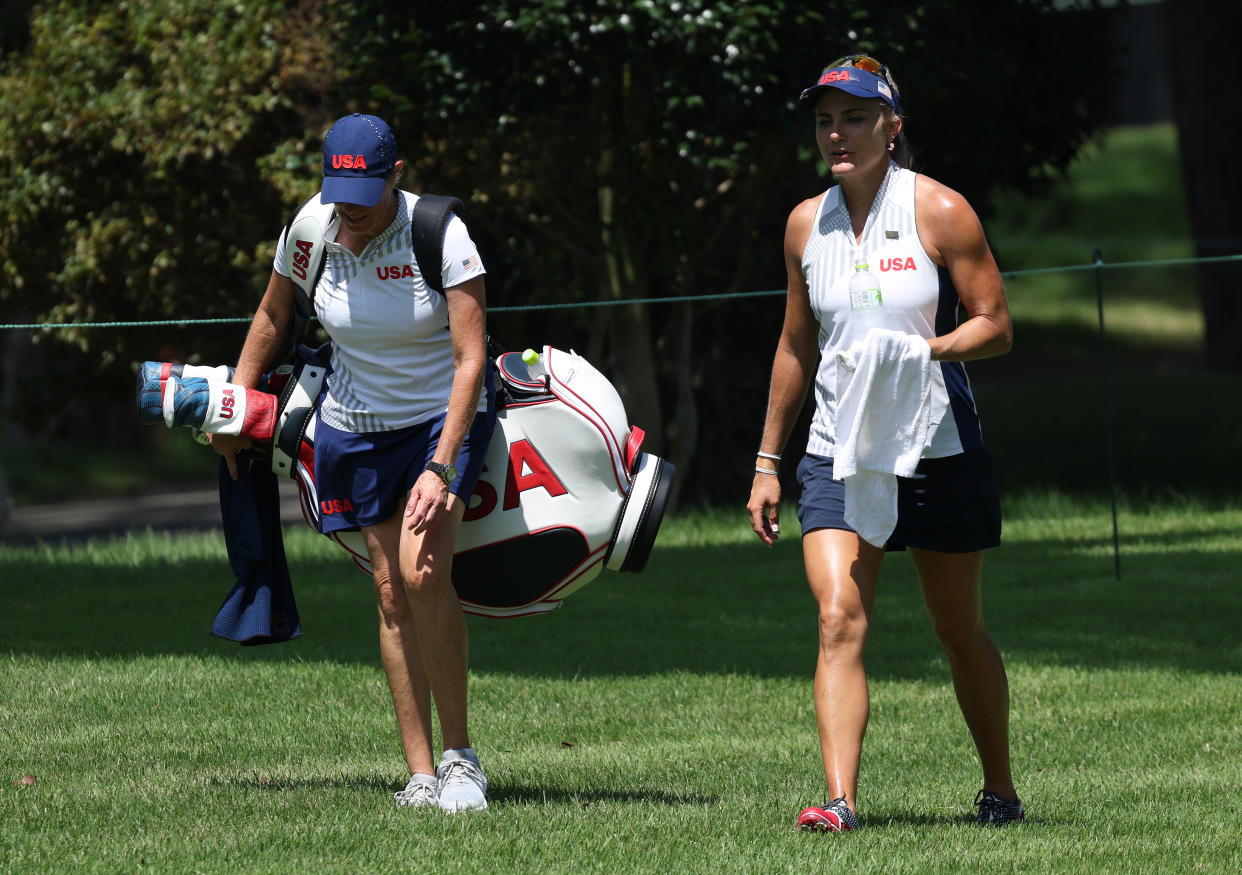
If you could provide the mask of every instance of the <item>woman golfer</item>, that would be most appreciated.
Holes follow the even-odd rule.
[[[798,467],[804,562],[810,588],[818,604],[819,640],[814,697],[829,803],[802,810],[797,827],[836,832],[858,828],[857,795],[861,748],[870,708],[863,655],[884,550],[909,549],[934,631],[949,660],[956,696],[983,766],[982,790],[975,796],[978,822],[1002,825],[1024,818],[1011,775],[1008,738],[1008,685],[1003,663],[983,624],[980,595],[982,550],[1000,543],[1000,511],[991,468],[962,361],[1001,355],[1011,347],[1011,323],[1002,280],[975,212],[958,193],[908,168],[898,88],[886,67],[868,56],[852,55],[833,62],[801,96],[801,104],[813,107],[816,142],[836,185],[798,205],[789,216],[784,242],[788,290],[783,328],[772,367],[770,398],[748,506],[753,531],[768,545],[778,537],[780,488],[776,467],[809,383],[813,381],[816,404],[806,453]],[[834,458],[845,444],[838,420],[858,337],[837,330],[839,314],[850,311],[850,279],[861,261],[877,276],[884,310],[902,313],[903,330],[925,340],[927,439],[912,477],[896,478],[896,522],[885,542],[869,544],[845,518],[867,518],[877,507],[847,507],[845,484],[833,478]],[[856,415],[885,415],[885,405]]]

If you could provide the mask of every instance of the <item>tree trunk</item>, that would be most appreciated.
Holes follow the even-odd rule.
[[[28,333],[24,330],[12,330],[3,334],[3,366],[0,370],[0,445],[18,443],[22,438],[17,425],[18,388],[17,379],[24,354],[32,344]],[[0,462],[0,532],[6,527],[12,508],[12,498],[3,467]]]
[[[672,366],[672,379],[675,390],[675,403],[667,426],[668,444],[668,460],[677,467],[678,473],[673,483],[669,501],[669,509],[675,511],[678,506],[682,489],[689,477],[698,475],[692,469],[699,438],[699,413],[693,386],[694,304],[686,303],[671,307],[672,324],[664,339],[667,357]]]
[[[625,304],[609,308],[611,317],[608,325],[610,338],[608,375],[616,384],[632,424],[643,428],[648,436],[645,447],[650,452],[663,453],[665,445],[664,425],[661,413],[648,307],[642,304]],[[601,249],[604,268],[600,275],[602,297],[607,300],[622,300],[633,297],[645,297],[646,277],[637,275],[637,264],[622,218],[618,216],[616,189],[613,184],[615,155],[611,146],[601,150],[599,162],[601,185],[598,193]]]
[[[613,309],[615,317],[611,324],[612,339],[610,360],[611,370],[610,376],[614,376],[631,425],[638,425],[647,435],[643,450],[663,455],[667,446],[663,416],[661,411],[655,365],[656,353],[652,343],[648,309],[645,305],[631,304]]]
[[[1242,116],[1234,109],[1232,89],[1242,82],[1242,54],[1234,44],[1242,28],[1242,4],[1202,0],[1183,0],[1165,7],[1169,62],[1161,69],[1153,69],[1151,74],[1171,77],[1190,224],[1198,256],[1209,257],[1242,253],[1242,165],[1235,154],[1242,139]],[[1205,320],[1207,363],[1213,369],[1242,371],[1242,262],[1200,264],[1198,271],[1201,302]]]

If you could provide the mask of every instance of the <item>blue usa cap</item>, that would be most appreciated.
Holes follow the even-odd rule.
[[[387,175],[397,161],[397,146],[395,138],[387,123],[376,116],[356,113],[337,120],[325,137],[323,148],[323,181],[321,199],[324,203],[350,203],[369,207],[377,204],[383,192]]]
[[[828,67],[823,71],[816,84],[804,89],[799,98],[799,103],[805,105],[811,102],[826,88],[835,88],[860,97],[881,99],[889,105],[895,112],[899,112],[899,97],[882,76],[854,67]]]

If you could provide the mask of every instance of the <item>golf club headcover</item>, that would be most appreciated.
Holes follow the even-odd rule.
[[[162,421],[169,427],[188,426],[207,433],[241,435],[261,443],[269,443],[273,437],[276,421],[277,397],[269,393],[248,388],[229,382],[233,370],[226,367],[209,368],[148,361],[140,367],[138,375],[137,403],[140,420],[149,424]]]

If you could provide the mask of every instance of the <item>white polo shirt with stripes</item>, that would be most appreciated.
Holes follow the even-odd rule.
[[[318,416],[334,428],[357,433],[388,431],[419,424],[447,411],[454,370],[446,297],[426,285],[412,251],[410,215],[419,196],[400,190],[401,203],[394,221],[357,255],[335,241],[340,221],[335,215],[325,230],[325,263],[315,290],[314,311],[331,340],[332,375]],[[444,288],[448,289],[486,272],[464,222],[454,214],[446,227],[441,268]],[[282,231],[273,265],[278,274],[290,276]]]

